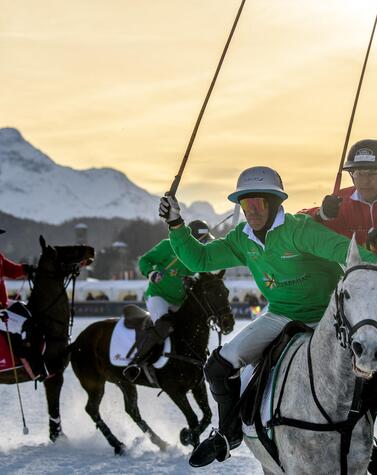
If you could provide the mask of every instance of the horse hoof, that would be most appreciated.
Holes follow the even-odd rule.
[[[61,431],[58,432],[50,433],[49,437],[51,442],[55,443],[56,442],[60,440],[66,440],[67,438],[67,436]]]
[[[120,456],[125,455],[126,447],[124,444],[120,444],[114,448],[114,451],[115,455],[119,455]]]
[[[186,446],[191,445],[195,448],[199,443],[199,436],[193,431],[187,428],[183,428],[180,433],[180,440],[182,444],[182,445]]]

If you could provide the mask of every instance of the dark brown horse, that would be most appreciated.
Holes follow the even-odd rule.
[[[199,442],[199,436],[211,422],[212,414],[208,402],[207,392],[203,376],[202,367],[206,360],[210,326],[215,323],[222,334],[230,333],[235,325],[229,304],[228,297],[229,292],[222,281],[222,275],[202,274],[194,280],[183,305],[174,315],[174,331],[171,336],[172,354],[165,366],[155,371],[159,386],[167,394],[183,413],[189,426],[181,430],[180,439],[183,444],[196,446]],[[124,377],[122,367],[113,366],[109,359],[109,348],[112,333],[118,319],[109,319],[89,325],[78,337],[72,346],[71,363],[74,371],[88,395],[86,411],[114,449],[116,454],[123,454],[125,445],[117,439],[102,419],[99,410],[106,381],[116,384],[121,389],[124,398],[125,410],[143,432],[149,435],[152,442],[164,450],[168,445],[157,435],[141,417],[137,403],[137,390],[135,384],[154,387],[142,373],[134,384]],[[203,418],[199,421],[187,398],[187,394],[190,389],[203,414]]]
[[[71,246],[47,246],[44,237],[39,237],[42,250],[35,276],[28,306],[32,314],[34,331],[38,333],[45,341],[44,361],[51,376],[44,383],[48,407],[49,419],[49,437],[54,442],[62,433],[60,418],[60,407],[59,402],[63,379],[63,372],[68,363],[68,355],[67,348],[69,341],[71,311],[66,290],[68,283],[79,274],[80,267],[87,265],[93,261],[94,251],[93,247],[79,245]],[[13,370],[0,373],[0,384],[16,384],[15,377]],[[23,369],[17,369],[17,382],[31,381],[28,373]]]

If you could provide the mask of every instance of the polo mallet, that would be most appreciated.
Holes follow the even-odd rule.
[[[17,390],[21,413],[23,426],[23,434],[26,435],[30,432],[26,424],[23,407],[19,385],[16,365],[10,336],[8,325],[8,321],[6,320],[5,319],[5,324],[7,336],[8,343],[10,351],[12,364]]]
[[[223,62],[226,55],[227,51],[235,30],[244,5],[246,0],[242,0],[241,4],[238,11],[229,35],[211,83],[197,119],[194,127],[177,175],[175,177],[168,193],[172,196],[175,196],[177,190],[184,170],[200,124],[213,89],[214,87]]]
[[[365,57],[363,66],[359,81],[357,90],[347,131],[340,162],[339,167],[334,186],[333,193],[336,196],[339,192],[341,183],[342,175],[342,171],[348,146],[350,136],[352,128],[354,117],[356,110],[358,102],[360,92],[366,68],[370,50],[372,44],[377,22],[377,14],[376,16]]]

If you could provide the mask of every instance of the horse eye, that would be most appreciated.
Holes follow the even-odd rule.
[[[344,296],[346,300],[347,298],[347,300],[351,298],[351,297],[348,291],[346,289],[344,292]]]

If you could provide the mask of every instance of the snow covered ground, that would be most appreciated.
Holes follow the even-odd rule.
[[[114,432],[127,446],[126,456],[120,457],[114,456],[111,448],[84,411],[86,396],[69,366],[65,373],[65,382],[62,390],[61,405],[63,428],[68,440],[53,444],[48,441],[48,419],[43,387],[35,391],[33,383],[22,383],[20,387],[29,435],[23,435],[21,415],[15,386],[0,386],[0,400],[2,404],[0,431],[0,475],[7,475],[82,475],[149,475],[153,474],[174,475],[200,474],[217,475],[262,475],[261,468],[244,445],[234,452],[231,459],[221,464],[217,462],[201,469],[193,469],[188,464],[189,449],[182,446],[179,442],[179,432],[185,424],[184,417],[172,402],[163,394],[157,399],[158,390],[139,387],[139,406],[143,417],[159,435],[173,446],[167,453],[160,453],[142,433],[124,412],[121,393],[115,386],[108,384],[101,408],[102,416]],[[74,328],[74,337],[94,320],[92,319],[76,318]],[[215,347],[217,339],[214,334],[211,338],[211,350]],[[249,322],[247,321],[237,322],[237,331]],[[215,415],[215,407],[212,402],[213,411]]]

